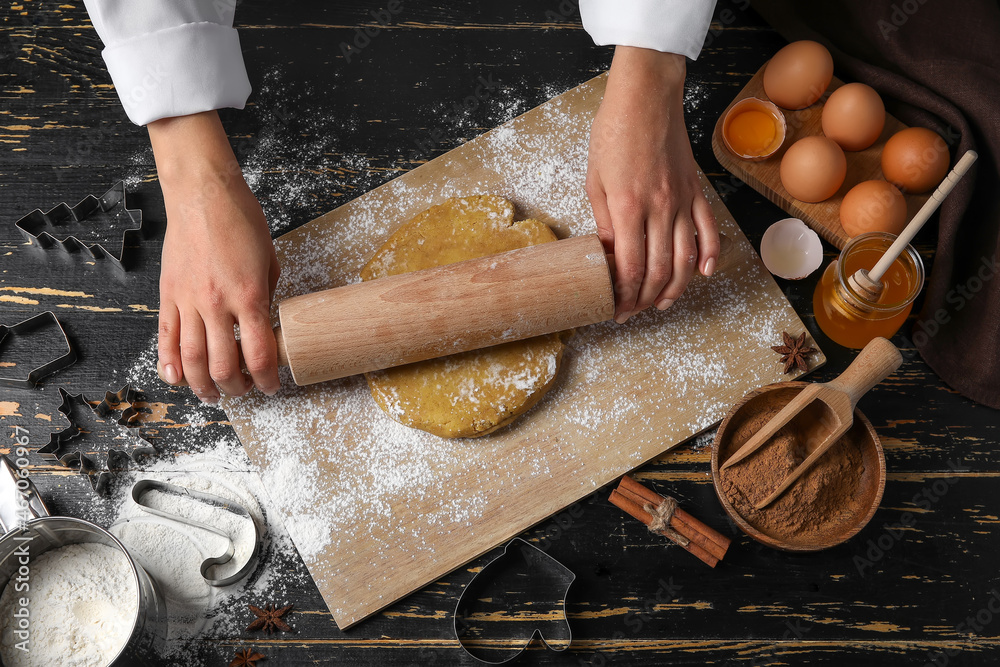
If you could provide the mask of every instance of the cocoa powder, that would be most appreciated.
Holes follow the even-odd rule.
[[[814,403],[785,426],[759,450],[739,463],[721,471],[720,481],[729,503],[750,525],[773,538],[797,542],[821,540],[840,531],[867,509],[868,493],[862,492],[861,484],[865,471],[863,448],[871,445],[866,428],[856,420],[852,428],[779,498],[760,511],[754,506],[766,498],[807,456],[818,443],[816,433],[824,427],[825,407]],[[771,391],[756,397],[730,420],[724,441],[720,442],[719,463],[723,463],[776,414],[795,392]]]

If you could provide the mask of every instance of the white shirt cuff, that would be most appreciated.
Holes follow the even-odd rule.
[[[243,108],[251,91],[236,29],[213,22],[189,23],[136,36],[103,49],[103,56],[122,104],[130,120],[140,126],[161,118],[185,115],[227,107]]]
[[[584,27],[598,45],[623,45],[653,49],[658,51],[681,54],[693,60],[700,54],[714,12],[715,0],[589,0],[580,0],[580,9]]]

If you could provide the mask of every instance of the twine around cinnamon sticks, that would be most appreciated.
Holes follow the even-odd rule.
[[[653,491],[626,475],[622,477],[617,489],[612,491],[610,501],[628,514],[644,523],[650,531],[665,536],[713,568],[724,556],[731,541],[678,507],[676,499],[665,497]]]

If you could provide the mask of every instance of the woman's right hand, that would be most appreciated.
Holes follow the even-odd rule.
[[[202,402],[217,403],[220,390],[239,397],[255,386],[269,396],[279,389],[275,341],[270,324],[270,301],[280,273],[269,230],[261,208],[245,180],[215,111],[153,121],[148,127],[166,208],[167,226],[161,258],[158,354],[164,378],[173,385],[185,379]],[[240,341],[235,338],[234,325],[239,325]],[[250,376],[241,371],[241,359]]]

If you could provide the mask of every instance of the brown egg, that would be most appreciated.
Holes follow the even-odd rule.
[[[763,84],[766,95],[778,106],[788,109],[801,109],[809,106],[818,100],[830,84],[833,74],[833,60],[828,50],[821,44],[808,40],[804,40],[791,43],[779,50],[766,65],[763,77]]]
[[[895,186],[885,180],[869,180],[857,184],[845,195],[840,207],[840,221],[846,233],[851,237],[864,233],[879,231],[898,235],[906,225],[907,209],[905,198]]]
[[[790,146],[783,157],[780,166],[780,178],[783,186],[795,198],[805,202],[817,202],[825,200],[834,195],[843,183],[846,175],[846,158],[842,149],[832,140],[824,136],[815,135],[802,138]]]
[[[950,161],[949,149],[944,141],[937,133],[923,127],[911,127],[899,131],[888,140],[882,152],[881,165],[885,179],[896,185],[905,192],[915,194],[927,192],[936,187],[947,174]]]
[[[884,105],[878,93],[868,85],[861,83],[850,83],[842,86],[833,92],[824,104],[822,115],[822,128],[825,135],[838,143],[844,150],[851,151],[863,150],[874,144],[881,134],[884,127],[885,117]]]

